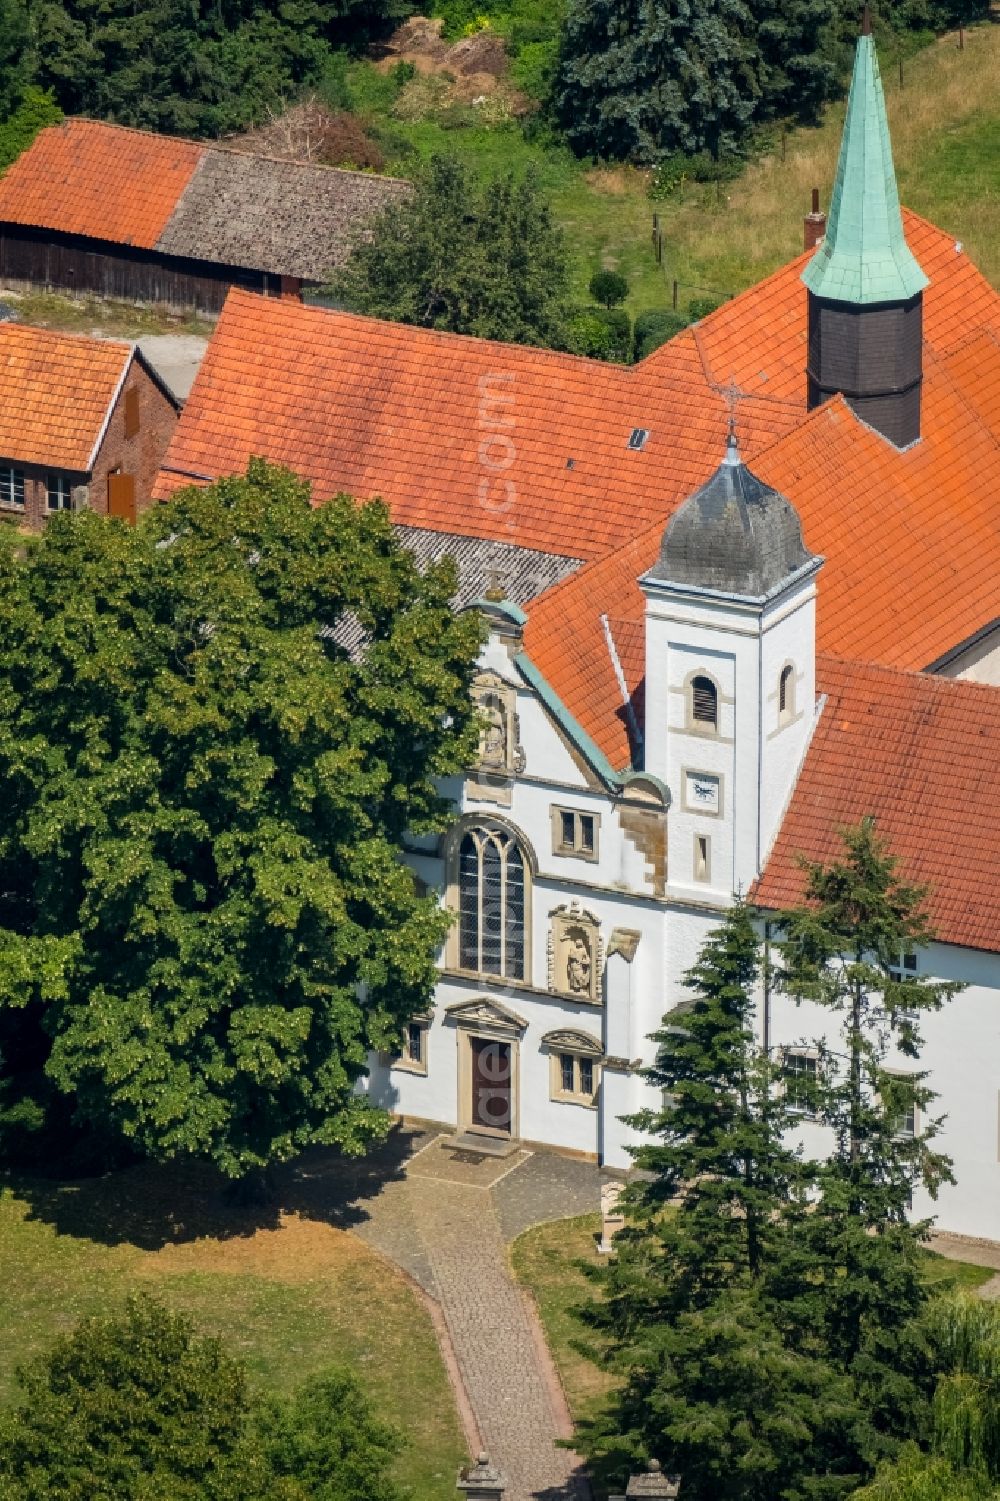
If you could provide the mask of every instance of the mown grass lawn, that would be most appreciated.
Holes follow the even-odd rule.
[[[571,1411],[576,1420],[588,1417],[615,1386],[613,1376],[578,1351],[574,1342],[583,1339],[593,1348],[596,1339],[580,1318],[577,1309],[595,1296],[595,1289],[579,1265],[600,1263],[596,1248],[601,1220],[597,1214],[547,1223],[525,1232],[513,1244],[511,1254],[515,1275],[535,1300]],[[973,1290],[995,1275],[990,1269],[966,1263],[951,1261],[931,1252],[926,1253],[926,1275],[929,1283]]]
[[[217,1216],[198,1185],[141,1167],[105,1179],[65,1185],[30,1183],[0,1189],[0,1404],[17,1397],[16,1367],[38,1355],[82,1316],[120,1308],[129,1290],[146,1289],[192,1317],[201,1330],[219,1334],[262,1386],[283,1392],[330,1365],[346,1365],[360,1377],[380,1415],[398,1427],[407,1442],[396,1468],[414,1501],[453,1501],[456,1469],[466,1456],[454,1402],[426,1309],[406,1281],[354,1236],[323,1223],[292,1215],[273,1229],[255,1229],[250,1221],[200,1230]],[[157,1231],[169,1217],[172,1229],[168,1239]]]

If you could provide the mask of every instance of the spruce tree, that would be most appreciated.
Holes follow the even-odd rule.
[[[919,1257],[929,1222],[908,1220],[913,1189],[921,1183],[934,1195],[942,1181],[951,1181],[948,1160],[932,1148],[940,1123],[928,1113],[935,1097],[922,1071],[896,1072],[890,1065],[894,1054],[912,1065],[920,1059],[920,1016],[941,1006],[963,987],[929,977],[906,963],[933,937],[923,905],[925,891],[906,882],[869,817],[843,834],[844,856],[827,864],[806,863],[806,902],[777,918],[780,965],[775,984],[797,1000],[817,1003],[829,1014],[831,1027],[821,1045],[815,1114],[831,1133],[831,1155],[819,1168],[817,1203],[801,1227],[813,1272],[809,1338],[819,1327],[830,1359],[850,1377],[869,1417],[854,1437],[866,1464],[893,1453],[898,1440],[923,1431],[932,1381],[918,1319],[928,1296]]]
[[[581,1438],[597,1468],[612,1479],[649,1455],[684,1477],[684,1494],[693,1501],[750,1500],[790,1496],[836,1497],[857,1483],[844,1437],[858,1420],[848,1383],[802,1342],[794,1349],[784,1336],[784,1301],[796,1306],[796,1241],[807,1213],[807,1192],[813,1169],[783,1143],[788,1121],[783,1094],[770,1087],[769,1068],[752,1039],[754,989],[760,962],[758,939],[748,909],[739,902],[707,941],[686,981],[691,997],[669,1013],[655,1039],[658,1057],[644,1078],[663,1093],[662,1109],[642,1111],[630,1122],[652,1139],[633,1152],[642,1176],[626,1190],[628,1225],[616,1239],[614,1260],[596,1273],[603,1295],[584,1315],[603,1338],[606,1361],[625,1377],[607,1412],[581,1427]]]
[[[758,119],[786,117],[813,123],[818,117],[823,105],[841,91],[841,76],[847,65],[847,53],[839,46],[836,33],[838,13],[837,0],[748,0],[752,12],[760,64],[761,96],[757,111]]]
[[[670,153],[708,151],[717,159],[734,151],[746,133],[759,91],[759,60],[750,10],[743,0],[570,0],[561,57],[553,92],[555,112],[573,148],[581,153],[648,163]]]

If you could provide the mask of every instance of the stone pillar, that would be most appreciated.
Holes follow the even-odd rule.
[[[602,1237],[598,1245],[598,1252],[603,1255],[611,1254],[614,1250],[613,1241],[615,1234],[624,1227],[625,1217],[621,1212],[619,1203],[624,1187],[621,1183],[612,1181],[603,1183],[601,1187]]]
[[[507,1481],[503,1473],[492,1464],[486,1452],[480,1452],[475,1465],[464,1467],[458,1474],[457,1489],[464,1494],[468,1501],[501,1501],[507,1486]]]
[[[659,1462],[654,1459],[649,1462],[645,1473],[631,1476],[625,1494],[625,1501],[633,1501],[633,1498],[643,1498],[643,1501],[674,1501],[678,1494],[680,1479],[663,1474]]]

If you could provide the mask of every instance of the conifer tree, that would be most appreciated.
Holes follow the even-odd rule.
[[[633,0],[570,0],[561,58],[553,95],[555,110],[570,143],[578,152],[650,163],[666,153],[709,151],[717,159],[732,152],[746,132],[759,92],[759,65],[750,10],[743,0],[657,0],[647,4]]]
[[[832,1024],[820,1050],[816,1114],[832,1135],[832,1154],[818,1169],[819,1200],[802,1227],[813,1272],[810,1332],[821,1326],[829,1358],[852,1378],[869,1420],[856,1437],[867,1463],[893,1452],[896,1440],[923,1430],[932,1382],[917,1318],[928,1296],[918,1254],[929,1224],[908,1219],[913,1189],[921,1183],[934,1195],[942,1181],[951,1181],[948,1160],[932,1148],[940,1123],[928,1113],[934,1099],[925,1072],[893,1070],[894,1055],[910,1065],[920,1060],[920,1015],[938,1009],[963,987],[929,977],[907,963],[933,937],[923,905],[924,889],[906,883],[869,817],[843,834],[844,856],[827,864],[807,863],[806,903],[778,917],[780,969],[775,981],[786,993],[824,1008]]]
[[[595,1274],[605,1295],[584,1314],[605,1339],[606,1360],[626,1378],[607,1412],[581,1428],[581,1437],[598,1469],[616,1478],[642,1458],[656,1456],[668,1471],[684,1474],[684,1494],[693,1501],[791,1496],[836,1497],[857,1484],[845,1436],[857,1421],[848,1383],[804,1345],[792,1349],[784,1336],[783,1300],[795,1305],[795,1239],[807,1212],[806,1195],[812,1169],[783,1143],[788,1117],[781,1092],[769,1088],[769,1069],[753,1041],[752,1016],[760,947],[749,912],[739,901],[704,946],[698,962],[685,978],[692,998],[667,1015],[657,1035],[658,1059],[644,1077],[664,1093],[662,1109],[643,1111],[630,1122],[653,1139],[633,1152],[643,1176],[626,1191],[629,1225],[617,1236],[615,1260]]]

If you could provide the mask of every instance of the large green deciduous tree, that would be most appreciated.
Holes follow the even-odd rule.
[[[929,1227],[908,1217],[913,1188],[922,1183],[933,1195],[942,1181],[950,1181],[949,1161],[933,1149],[939,1125],[930,1112],[934,1097],[919,1066],[922,1015],[937,1010],[963,987],[935,979],[905,963],[933,937],[923,905],[924,891],[905,882],[870,818],[856,828],[845,830],[843,858],[807,866],[805,903],[777,918],[779,965],[775,981],[787,995],[819,1005],[826,1034],[821,1040],[815,1115],[831,1132],[832,1152],[818,1169],[818,1201],[802,1227],[812,1267],[812,1309],[804,1328],[820,1328],[832,1362],[851,1375],[869,1418],[858,1440],[869,1464],[894,1450],[895,1440],[923,1432],[933,1381],[918,1320],[928,1295],[920,1264],[920,1248]]]
[[[21,1376],[23,1401],[0,1419],[0,1497],[5,1501],[204,1501],[401,1501],[388,1469],[399,1443],[395,1434],[373,1416],[368,1401],[352,1377],[341,1371],[312,1379],[289,1398],[260,1398],[249,1388],[243,1364],[228,1356],[217,1339],[197,1336],[188,1320],[149,1298],[131,1298],[120,1316],[85,1319]]]
[[[624,1378],[607,1411],[581,1428],[581,1439],[601,1471],[616,1478],[650,1455],[683,1478],[684,1492],[695,1501],[773,1501],[774,1496],[838,1497],[856,1483],[847,1435],[858,1417],[848,1380],[827,1365],[821,1343],[813,1350],[785,1338],[786,1310],[809,1275],[795,1247],[807,1209],[810,1168],[783,1142],[788,1123],[785,1102],[752,1038],[754,988],[760,961],[758,940],[747,908],[738,903],[707,941],[686,982],[691,997],[664,1018],[655,1064],[644,1077],[664,1094],[663,1109],[634,1116],[632,1124],[652,1138],[633,1153],[643,1176],[627,1190],[628,1225],[616,1238],[614,1259],[595,1275],[603,1295],[586,1312],[602,1339],[603,1358]]]
[[[35,545],[5,533],[0,558],[0,1007],[45,1038],[44,1071],[75,1103],[79,1118],[108,1126],[151,1157],[200,1155],[237,1178],[322,1141],[360,1152],[388,1123],[356,1090],[370,1049],[391,1048],[410,1016],[427,1006],[446,920],[432,896],[420,896],[399,856],[405,835],[446,828],[451,811],[438,792],[439,780],[468,764],[476,728],[469,690],[481,627],[475,615],[453,613],[451,563],[421,569],[395,541],[385,508],[341,497],[313,509],[307,487],[286,472],[253,460],[246,475],[180,494],[130,528],[87,513],[53,517]]]
[[[453,156],[434,157],[410,199],[392,206],[360,240],[332,290],[350,309],[377,317],[486,338],[565,348],[564,303],[569,282],[565,242],[531,173],[519,180],[512,174],[483,184]]]
[[[554,109],[570,143],[579,153],[649,163],[668,153],[709,151],[717,158],[735,150],[752,120],[760,90],[760,63],[749,4],[742,0],[570,0],[560,63],[553,91]]]

